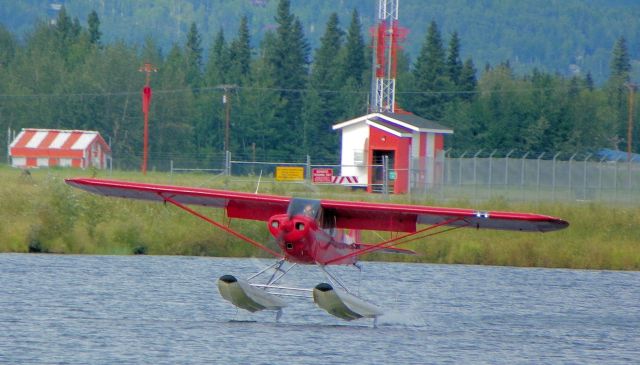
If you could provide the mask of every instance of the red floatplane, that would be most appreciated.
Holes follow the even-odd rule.
[[[374,252],[386,252],[412,254],[412,251],[396,247],[401,244],[459,228],[491,229],[532,232],[545,232],[562,229],[568,226],[568,222],[558,218],[535,214],[380,203],[308,199],[200,188],[196,188],[85,178],[66,179],[71,186],[101,195],[169,203],[263,250],[277,258],[274,263],[246,279],[230,275],[222,275],[217,282],[222,297],[238,307],[249,311],[274,310],[278,320],[286,303],[282,298],[288,296],[311,296],[318,306],[334,316],[347,320],[373,317],[374,323],[383,310],[351,292],[326,267],[330,265],[352,265],[359,268],[358,259],[361,255]],[[187,205],[194,205],[226,209],[226,217],[264,221],[279,248],[275,250],[192,209]],[[297,264],[317,265],[329,282],[319,284],[312,289],[285,287],[278,283]],[[373,244],[360,242],[357,236],[345,234],[345,229],[399,232],[396,237]]]

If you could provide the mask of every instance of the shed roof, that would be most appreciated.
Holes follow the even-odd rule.
[[[332,126],[333,130],[341,129],[347,126],[367,121],[374,121],[383,122],[388,125],[390,123],[400,127],[419,132],[429,132],[445,134],[452,134],[453,130],[438,123],[418,116],[410,113],[405,114],[393,113],[370,113]]]
[[[38,129],[32,128],[24,128],[12,142],[9,148],[44,149],[71,150],[84,150],[97,139],[107,153],[111,151],[109,147],[97,131],[71,130]]]

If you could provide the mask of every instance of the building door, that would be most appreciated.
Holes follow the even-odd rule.
[[[394,181],[393,177],[395,172],[394,168],[395,166],[395,151],[391,150],[373,150],[372,169],[372,192],[384,192],[385,175],[384,162],[384,158],[386,155],[387,163],[387,172],[386,170],[387,178],[386,180],[388,188],[388,192],[393,192],[394,185]]]

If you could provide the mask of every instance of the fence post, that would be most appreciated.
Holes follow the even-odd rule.
[[[477,156],[481,153],[483,149],[481,149],[474,155],[473,160],[474,164],[473,171],[473,181],[474,185],[473,194],[474,201],[478,202],[477,201]]]
[[[592,155],[591,153],[588,153],[584,160],[583,182],[583,199],[586,200],[587,200],[587,162]]]
[[[413,158],[410,153],[408,160],[408,167],[407,182],[408,184],[407,189],[407,193],[411,200],[412,182],[412,175],[413,171],[412,170],[413,162]]]
[[[462,183],[462,160],[466,154],[467,152],[466,150],[458,159],[459,174],[458,185],[460,186],[462,185],[461,181]]]
[[[598,165],[599,174],[598,193],[598,197],[600,201],[602,198],[602,165],[606,157],[602,157],[599,162]]]
[[[310,155],[306,155],[306,169],[305,174],[306,172],[305,180],[309,183],[307,184],[311,184],[311,160]]]
[[[539,202],[540,196],[539,198],[540,190],[540,161],[543,156],[544,156],[545,152],[542,152],[537,159],[537,174],[536,181],[537,191],[536,198]]]
[[[231,152],[229,151],[225,151],[225,174],[226,176],[230,176],[231,174]]]
[[[556,202],[555,201],[556,191],[556,161],[557,157],[562,153],[560,152],[559,152],[553,157],[552,170],[552,201]]]
[[[568,178],[569,184],[569,189],[570,193],[572,190],[572,163],[577,153],[575,153],[570,157],[569,162],[569,180]]]
[[[172,158],[170,161],[170,183],[173,183],[173,174],[174,166]]]
[[[520,183],[522,198],[523,201],[526,201],[525,197],[524,188],[524,181],[526,169],[526,166],[525,161],[530,152],[526,152],[523,156],[521,162],[521,179]]]
[[[492,177],[493,173],[493,155],[498,151],[494,149],[490,155],[489,156],[489,182],[488,180],[489,186],[489,198],[491,199],[493,194],[492,193],[493,188],[492,190],[493,181]]]
[[[441,201],[442,200],[444,200],[445,192],[444,193],[445,183],[445,170],[446,172],[447,178],[451,175],[450,168],[450,163],[448,162],[447,155],[451,149],[447,149],[442,152],[442,170],[440,182],[440,189],[439,187]]]
[[[505,178],[504,183],[505,187],[508,187],[508,179],[509,163],[509,159],[510,155],[514,152],[514,149],[512,149],[505,157]]]
[[[618,192],[618,159],[619,161],[618,157],[614,162],[615,171],[614,176],[614,201],[617,202]]]
[[[386,198],[389,199],[388,178],[388,156],[383,154],[382,158],[383,166],[382,165],[383,171],[383,193]]]

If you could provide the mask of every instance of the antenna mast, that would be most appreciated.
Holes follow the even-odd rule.
[[[398,26],[398,18],[399,0],[378,0],[377,25],[372,31],[374,42],[374,81],[372,84],[372,99],[371,111],[376,112],[384,112],[395,113],[395,92],[398,42],[405,38],[407,30]]]

